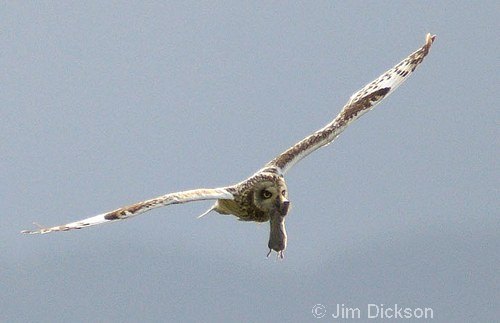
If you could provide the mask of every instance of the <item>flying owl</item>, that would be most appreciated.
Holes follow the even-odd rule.
[[[285,226],[285,220],[290,207],[287,188],[284,175],[291,167],[314,151],[332,142],[346,127],[380,102],[390,94],[412,74],[428,53],[432,44],[435,39],[435,35],[427,34],[425,44],[420,48],[357,92],[353,94],[335,119],[322,128],[300,141],[272,160],[250,177],[237,184],[225,187],[206,189],[198,189],[171,193],[127,206],[78,221],[62,225],[50,227],[41,227],[35,230],[23,230],[24,234],[39,234],[83,228],[95,225],[127,219],[159,207],[202,200],[215,200],[213,206],[200,217],[211,211],[232,215],[243,221],[270,222],[270,232],[268,244],[269,251],[267,257],[274,250],[279,258],[283,258],[284,252],[287,246],[287,236]]]

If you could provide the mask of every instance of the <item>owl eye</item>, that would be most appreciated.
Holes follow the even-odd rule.
[[[262,190],[261,193],[262,198],[267,199],[271,198],[272,194],[270,191],[266,190]]]

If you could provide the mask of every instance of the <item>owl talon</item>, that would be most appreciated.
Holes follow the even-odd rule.
[[[280,251],[276,251],[277,253],[277,259],[284,259],[284,251],[282,250]],[[268,259],[273,250],[271,249],[269,249],[269,251],[267,255],[266,256]]]

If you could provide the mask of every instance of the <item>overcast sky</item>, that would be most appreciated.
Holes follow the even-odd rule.
[[[1,203],[0,230],[0,322],[91,322],[212,321],[216,320],[314,322],[313,305],[331,323],[337,305],[359,309],[360,317],[347,322],[378,321],[367,316],[370,303],[385,308],[432,308],[435,322],[490,322],[499,317],[499,167],[499,2],[402,1],[220,2],[121,3],[103,2],[49,2],[4,3],[0,11]],[[283,262],[267,257],[268,224],[245,223],[215,213],[196,219],[212,203],[200,202],[159,209],[129,221],[76,231],[39,236],[23,236],[18,231],[34,227],[33,222],[48,225],[63,224],[155,196],[186,189],[222,186],[240,182],[288,147],[333,119],[351,94],[424,44],[426,32],[438,34],[432,50],[415,74],[388,99],[352,125],[333,144],[309,156],[286,174],[292,208],[287,220],[289,243]]]

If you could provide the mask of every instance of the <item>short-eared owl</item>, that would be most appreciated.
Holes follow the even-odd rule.
[[[428,53],[436,36],[427,33],[425,44],[406,58],[357,92],[353,94],[336,118],[324,127],[302,140],[272,160],[250,177],[239,183],[226,187],[207,189],[198,189],[167,194],[156,198],[137,203],[81,220],[62,225],[51,227],[42,227],[35,230],[24,230],[23,233],[32,234],[78,229],[99,224],[127,219],[155,208],[175,204],[201,200],[216,200],[214,205],[203,215],[212,210],[222,214],[231,214],[243,221],[270,222],[269,251],[268,256],[274,250],[282,258],[287,245],[287,237],[285,227],[285,219],[290,205],[287,188],[284,178],[285,173],[299,161],[317,149],[330,143],[352,122],[371,109],[391,93],[410,76]]]

